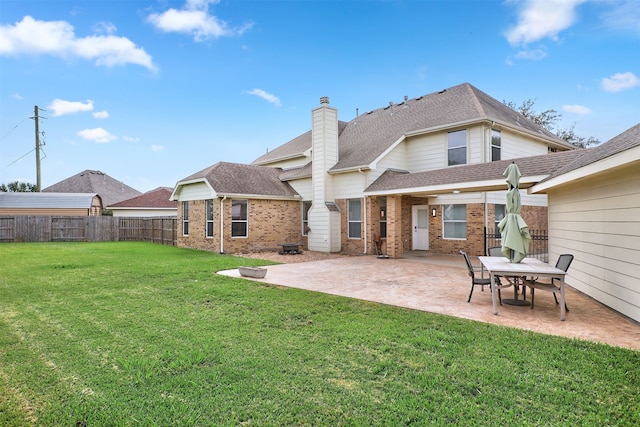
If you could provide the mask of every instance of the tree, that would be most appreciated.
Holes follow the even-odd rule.
[[[0,192],[36,192],[38,187],[34,184],[29,183],[25,182],[15,181],[6,185],[4,184],[0,184]]]
[[[519,106],[512,102],[502,101],[505,105],[547,130],[554,133],[560,138],[573,145],[579,148],[585,148],[600,144],[600,141],[594,137],[587,138],[576,135],[574,130],[575,122],[569,129],[555,129],[556,124],[562,116],[555,109],[549,109],[538,113],[533,108],[535,101],[528,99]]]

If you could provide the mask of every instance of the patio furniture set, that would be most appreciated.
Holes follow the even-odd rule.
[[[481,286],[483,290],[485,285],[490,287],[494,314],[498,314],[498,301],[501,306],[503,303],[520,306],[529,306],[533,309],[536,289],[553,293],[556,304],[560,306],[560,320],[565,320],[566,311],[569,311],[565,299],[565,277],[574,257],[570,254],[563,254],[559,256],[555,267],[534,258],[525,258],[519,262],[512,262],[502,254],[501,247],[489,248],[488,255],[479,257],[482,266],[473,266],[466,251],[460,251],[464,258],[472,281],[471,290],[468,299],[470,303],[475,286]],[[514,299],[502,300],[501,289],[514,287]],[[526,287],[531,288],[531,301],[526,300]],[[520,288],[522,288],[522,295],[523,299],[519,299]],[[489,277],[484,276],[485,269]],[[539,281],[540,277],[548,281]],[[560,301],[556,295],[560,295]]]

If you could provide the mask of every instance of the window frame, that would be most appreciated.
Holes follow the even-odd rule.
[[[460,129],[455,131],[451,131],[447,133],[447,166],[463,165],[467,164],[468,134],[466,127],[465,129]],[[455,150],[464,152],[464,160],[462,163],[452,162],[456,159],[452,159],[451,153]],[[460,135],[458,134],[464,133],[464,144],[451,146],[452,143],[458,143],[457,139],[458,138],[454,139],[455,135]]]
[[[497,129],[491,128],[490,145],[491,157],[491,161],[497,161],[501,160],[501,131]],[[494,154],[497,149],[497,158],[495,158]],[[495,142],[497,139],[497,145]]]
[[[442,216],[442,232],[443,240],[467,240],[467,204],[447,204],[443,205]],[[447,224],[451,224],[455,226],[455,224],[464,224],[464,236],[451,236],[447,235],[448,229]],[[464,220],[460,219],[452,218],[447,218],[447,215],[449,215],[450,209],[454,209],[464,207]],[[457,228],[454,228],[454,233]]]
[[[347,235],[348,239],[362,239],[362,198],[355,198],[353,199],[347,199]],[[352,212],[352,203],[358,203],[358,210],[359,210],[357,219],[354,217],[356,212]],[[357,224],[357,235],[352,233],[352,225],[354,228]]]
[[[379,235],[381,239],[387,239],[387,219],[388,215],[387,208],[387,196],[383,196],[379,198],[380,223],[379,230]]]
[[[213,238],[215,233],[214,220],[214,199],[205,199],[205,238]]]
[[[185,236],[189,236],[189,201],[183,201],[182,204],[182,235]]]
[[[247,238],[249,235],[249,206],[248,199],[232,199],[231,206],[231,238]],[[245,206],[244,213],[245,213],[244,218],[234,218],[234,206],[241,206],[243,205]],[[244,224],[244,235],[236,234],[236,227],[233,226],[239,224]],[[242,208],[240,208],[240,214],[242,214]]]

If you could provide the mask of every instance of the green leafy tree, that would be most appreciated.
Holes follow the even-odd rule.
[[[0,184],[0,192],[37,192],[37,185],[25,182],[15,181],[8,184]]]
[[[594,137],[582,137],[575,134],[575,124],[572,124],[570,128],[566,129],[556,129],[556,125],[562,116],[554,109],[550,109],[540,112],[534,111],[535,100],[528,99],[518,106],[513,102],[502,101],[506,106],[520,113],[528,119],[539,125],[549,131],[555,133],[558,137],[579,148],[585,148],[600,144],[600,141]]]

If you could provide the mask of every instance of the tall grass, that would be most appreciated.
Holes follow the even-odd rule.
[[[0,426],[45,426],[310,425],[640,425],[640,353],[623,349],[305,291],[268,285],[216,275],[219,270],[267,262],[151,244],[121,243],[0,244]]]

